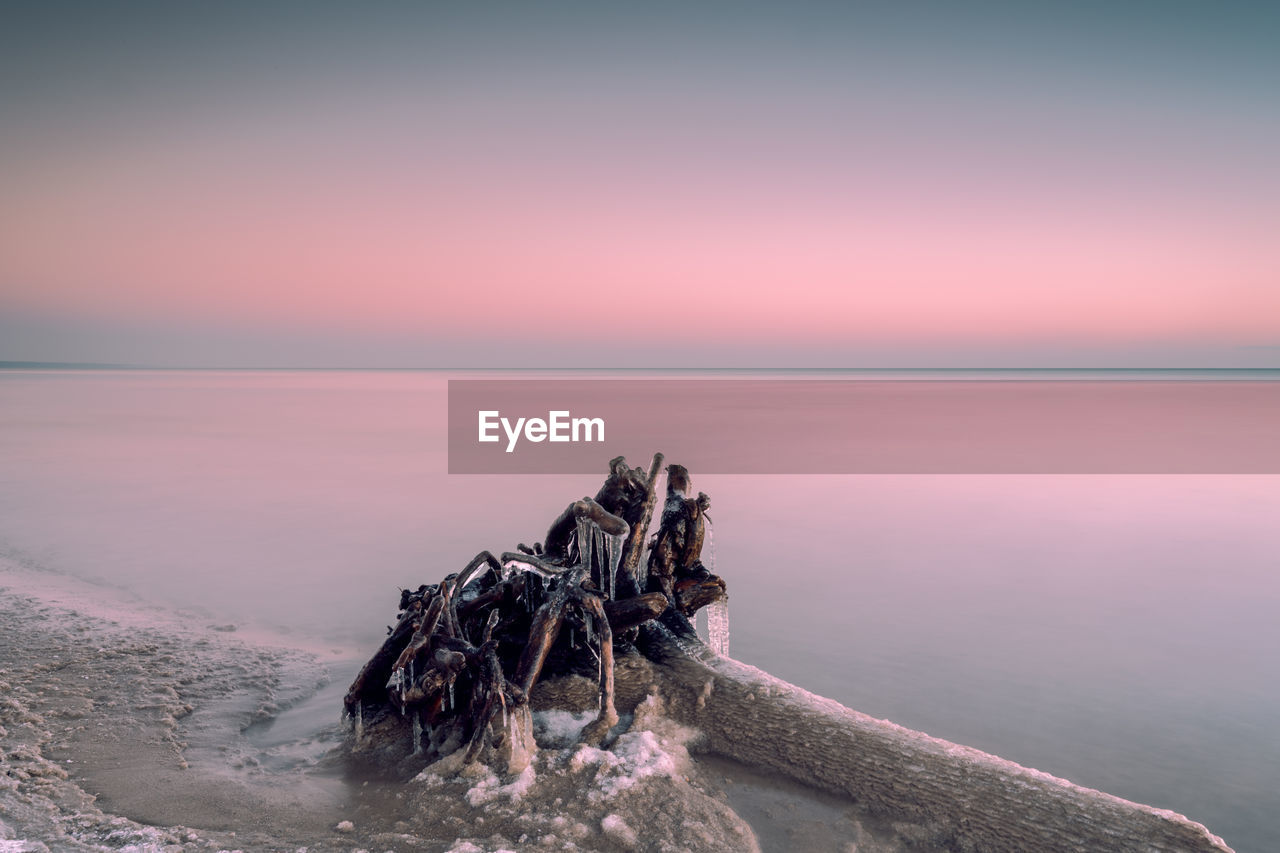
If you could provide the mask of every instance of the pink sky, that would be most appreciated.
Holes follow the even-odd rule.
[[[8,153],[0,157],[0,308],[9,315],[104,329],[218,328],[259,334],[466,341],[485,335],[514,364],[522,347],[500,339],[502,329],[563,342],[562,353],[638,335],[659,345],[722,346],[732,362],[764,364],[773,351],[810,352],[818,362],[857,367],[857,353],[922,350],[1023,352],[1034,362],[1037,350],[1217,349],[1216,363],[1228,363],[1238,347],[1280,362],[1280,177],[1272,165],[1280,124],[1275,114],[1207,91],[1186,99],[1172,82],[1104,81],[1028,65],[1047,95],[1008,78],[897,78],[847,91],[811,70],[737,81],[713,75],[668,78],[659,66],[603,70],[600,76],[519,80],[482,74],[427,93],[375,69],[368,85],[353,85],[338,64],[313,79],[236,92],[202,91],[163,110],[144,98],[52,110],[12,132]]]
[[[694,322],[700,335],[879,340],[1165,339],[1280,340],[1280,255],[1274,246],[1271,210],[1243,210],[1188,192],[1145,208],[1120,187],[1040,187],[899,188],[892,176],[874,176],[848,193],[795,188],[771,175],[763,190],[726,183],[683,198],[643,169],[600,188],[571,173],[520,187],[495,179],[432,190],[432,175],[416,176],[422,194],[366,186],[335,171],[282,175],[250,163],[170,173],[141,162],[105,160],[31,178],[9,194],[0,245],[7,301],[12,306],[109,318],[250,320],[272,325],[426,334],[477,334],[508,324],[583,330],[589,339],[628,321],[652,326],[657,337],[677,340]],[[659,319],[678,314],[687,320],[670,326]]]

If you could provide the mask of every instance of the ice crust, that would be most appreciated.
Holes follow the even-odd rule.
[[[426,768],[412,782],[425,809],[429,803],[446,825],[456,824],[460,830],[454,848],[494,851],[506,848],[610,851],[640,849],[663,851],[759,850],[750,828],[722,802],[701,787],[686,747],[698,734],[662,716],[660,701],[655,698],[625,717],[602,747],[577,742],[582,730],[595,716],[590,712],[544,711],[533,714],[534,730],[540,750],[533,764],[520,774],[504,780],[483,766],[462,767],[446,759]],[[467,808],[460,810],[454,806],[460,799]]]

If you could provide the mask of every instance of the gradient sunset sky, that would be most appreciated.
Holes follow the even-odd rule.
[[[0,359],[217,366],[939,366],[1280,366],[1280,4],[1171,2],[1034,4],[672,3],[237,4],[13,2],[0,7]]]

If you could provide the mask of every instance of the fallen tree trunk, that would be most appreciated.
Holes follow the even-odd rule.
[[[627,713],[657,689],[666,715],[703,733],[696,748],[850,798],[862,810],[890,821],[911,849],[1008,853],[1231,853],[1229,846],[1202,825],[1176,813],[1138,804],[1043,773],[995,756],[873,718],[774,677],[754,667],[718,655],[666,614],[661,623],[645,625],[639,644],[644,651],[617,662],[618,709]],[[591,682],[569,677],[541,683],[532,698],[534,708],[589,709],[593,694]]]

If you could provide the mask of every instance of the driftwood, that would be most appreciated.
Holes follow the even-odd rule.
[[[702,749],[851,798],[864,811],[889,819],[911,843],[905,849],[1002,853],[1093,853],[1231,853],[1231,847],[1201,824],[1173,812],[1135,803],[969,748],[873,718],[788,683],[748,665],[716,654],[666,616],[643,627],[640,639],[649,668],[619,684],[620,706],[626,709],[657,686],[667,714],[703,733]],[[558,704],[575,704],[563,694]]]
[[[572,503],[553,522],[544,541],[499,555],[481,552],[461,572],[402,594],[396,624],[352,684],[344,700],[358,750],[369,726],[412,731],[412,752],[418,764],[458,752],[464,762],[483,761],[508,774],[525,769],[534,751],[530,706],[596,710],[596,720],[584,730],[584,740],[600,741],[617,721],[619,710],[630,711],[656,688],[663,695],[665,713],[703,732],[701,748],[850,797],[859,807],[901,826],[911,849],[980,850],[992,853],[1076,853],[1080,851],[1230,853],[1230,848],[1203,826],[1180,815],[1115,798],[984,753],[876,720],[715,653],[697,638],[688,617],[702,607],[726,599],[725,586],[700,560],[709,500],[701,493],[691,499],[691,481],[683,466],[669,465],[666,499],[658,532],[646,542],[662,462],[659,453],[647,473],[616,458],[598,495]]]
[[[392,717],[410,722],[413,754],[429,761],[465,747],[464,761],[489,760],[510,773],[527,767],[532,747],[527,697],[543,675],[590,674],[597,684],[597,719],[583,731],[584,741],[599,742],[618,721],[614,681],[615,640],[634,653],[629,643],[639,626],[666,615],[683,621],[701,607],[726,598],[725,583],[704,569],[700,561],[702,496],[692,514],[668,512],[654,541],[675,557],[664,562],[650,560],[645,577],[637,572],[655,502],[662,455],[657,453],[647,473],[619,457],[610,462],[609,475],[597,495],[572,502],[550,525],[543,542],[498,555],[482,551],[458,573],[448,575],[439,583],[401,592],[398,618],[382,646],[363,667],[345,696],[345,709],[360,741],[367,725]],[[683,489],[689,476],[682,466],[670,466],[669,475]]]

